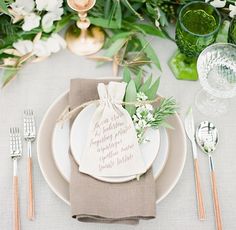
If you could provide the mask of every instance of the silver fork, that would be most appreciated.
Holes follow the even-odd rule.
[[[10,128],[10,149],[11,157],[13,161],[13,189],[14,207],[13,211],[14,221],[14,230],[20,230],[20,211],[19,204],[18,185],[18,178],[17,169],[18,159],[20,159],[22,155],[22,144],[21,139],[20,132],[19,128],[13,127],[14,128]]]
[[[34,218],[34,203],[33,188],[32,165],[32,143],[35,141],[36,137],[36,128],[35,123],[34,114],[32,110],[29,109],[24,111],[24,138],[27,143],[27,152],[28,156],[27,163],[28,185],[28,218],[29,220],[33,220]]]

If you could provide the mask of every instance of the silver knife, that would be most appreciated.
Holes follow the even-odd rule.
[[[205,210],[204,206],[203,197],[201,189],[200,177],[198,159],[196,142],[195,141],[195,128],[193,115],[191,106],[186,115],[186,117],[184,123],[185,124],[185,128],[187,135],[191,142],[192,147],[192,151],[194,163],[195,184],[197,199],[198,214],[199,220],[205,220],[206,218]]]

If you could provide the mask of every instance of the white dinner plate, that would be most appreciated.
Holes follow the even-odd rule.
[[[67,91],[61,96],[50,106],[45,115],[40,125],[39,130],[37,141],[37,152],[39,164],[42,173],[45,179],[49,186],[58,197],[68,204],[70,204],[69,193],[69,184],[67,180],[62,176],[55,163],[52,152],[52,137],[54,128],[57,120],[59,116],[65,109],[68,105],[68,97],[69,95]],[[158,203],[166,197],[171,191],[177,183],[182,173],[186,157],[186,138],[184,129],[181,121],[178,115],[174,114],[167,122],[175,129],[168,129],[167,131],[169,142],[169,155],[166,163],[164,168],[161,173],[156,180],[156,203]]]
[[[140,144],[141,150],[144,154],[144,158],[147,168],[153,166],[153,174],[156,179],[160,173],[165,165],[166,161],[168,157],[168,138],[166,130],[164,128],[160,128],[160,130],[152,129],[147,130],[146,137],[151,141],[141,145]],[[70,165],[68,152],[70,143],[69,139],[70,133],[69,122],[67,121],[63,123],[63,126],[60,122],[56,124],[54,129],[52,141],[52,146],[53,156],[58,169],[64,178],[68,181],[70,180]],[[88,123],[94,110],[94,106],[90,106],[81,112],[77,119],[75,120],[71,132],[71,136],[74,131],[76,143],[70,145],[73,153],[74,152],[74,157],[77,162],[79,162],[79,153],[83,151],[83,147],[86,140],[86,134],[88,131]],[[116,178],[112,180],[114,181],[109,180],[109,182],[122,182],[127,181],[135,177],[127,177],[125,178]],[[106,180],[106,178],[101,178],[102,180]],[[154,148],[157,151],[153,151]]]

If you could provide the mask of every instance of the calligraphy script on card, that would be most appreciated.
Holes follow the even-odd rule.
[[[119,165],[124,164],[133,159],[134,155],[134,151],[132,151],[134,148],[134,144],[131,144],[124,139],[126,136],[125,134],[132,128],[131,124],[127,124],[123,118],[125,116],[122,114],[115,114],[110,117],[106,117],[106,118],[100,121],[95,124],[94,135],[90,142],[90,147],[95,147],[100,156],[99,159],[99,172],[107,168],[112,168]]]
[[[97,177],[119,177],[132,176],[146,172],[145,164],[142,157],[137,138],[137,135],[131,118],[128,112],[118,103],[115,101],[122,101],[125,91],[126,84],[114,82],[110,82],[107,86],[101,83],[98,86],[98,92],[101,100],[99,105],[96,109],[91,121],[86,146],[82,155],[79,170],[84,173]]]

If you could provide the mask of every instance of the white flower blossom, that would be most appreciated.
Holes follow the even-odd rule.
[[[144,139],[145,130],[150,127],[151,127],[151,122],[154,121],[153,112],[153,106],[150,104],[147,104],[143,105],[139,105],[136,110],[136,112],[132,117],[133,122],[137,133],[137,136],[139,143],[145,143],[145,137]],[[138,93],[138,97],[141,98],[145,98],[146,96],[146,95],[142,93]],[[147,139],[146,141],[148,141]]]
[[[33,52],[31,53],[37,57],[47,57],[51,55],[53,53],[55,53],[61,50],[62,49],[66,48],[66,43],[64,39],[59,35],[55,33],[54,34],[53,34],[46,40],[40,40],[33,42],[29,40],[18,40],[17,42],[13,43],[13,48],[14,46],[15,50],[19,52],[19,54],[23,56],[24,55]]]
[[[14,43],[13,42],[13,46],[22,56],[28,53],[32,52],[33,48],[33,42],[29,40],[20,40],[18,41]]]
[[[148,97],[142,92],[138,92],[137,95],[137,101],[144,101],[148,99]]]
[[[51,52],[48,48],[47,43],[45,40],[39,40],[34,43],[34,47],[33,49],[34,55],[36,55],[38,57],[46,57],[50,56]]]
[[[65,49],[66,48],[66,44],[65,40],[59,35],[57,34],[52,34],[50,38],[48,38],[47,42],[47,46],[51,53],[55,53],[61,50],[61,49]]]
[[[16,13],[19,15],[27,15],[27,14],[32,12],[35,6],[35,4],[34,0],[17,0],[11,4],[10,5],[11,9]]]
[[[229,15],[231,18],[235,18],[234,17],[236,14],[236,3],[235,1],[235,5],[231,4],[229,5],[229,9],[230,11]]]
[[[148,113],[147,116],[147,121],[154,121],[154,118],[152,113]]]
[[[52,36],[46,40],[41,40],[37,41],[34,45],[33,51],[36,56],[41,57],[46,57],[51,55],[51,53],[55,53],[66,47],[66,43],[64,39],[60,36],[57,34],[52,34]]]
[[[210,4],[216,8],[221,8],[225,7],[227,1],[225,0],[214,0],[212,1],[206,0],[204,1],[208,3],[209,1],[210,3]]]
[[[45,10],[51,12],[57,11],[59,7],[60,8],[61,8],[63,3],[63,0],[36,0],[36,8],[40,11]]]
[[[138,123],[140,127],[145,128],[147,124],[146,120],[142,119],[144,120],[139,120]]]
[[[155,22],[155,26],[158,28],[160,28],[160,23],[158,19],[156,19]]]
[[[157,17],[155,20],[155,25],[158,29],[160,26],[160,22],[159,22],[161,15],[160,10],[161,9],[157,8],[156,7]]]
[[[135,115],[133,115],[132,118],[134,122],[136,122],[140,119]]]
[[[153,106],[150,104],[146,104],[145,106],[148,111],[152,111],[153,110]]]
[[[51,31],[53,28],[53,22],[56,21],[60,20],[61,18],[62,13],[63,15],[63,10],[64,9],[60,8],[58,10],[53,12],[49,12],[43,16],[42,21],[42,27],[45,33],[46,32],[51,32]]]
[[[27,14],[24,18],[24,22],[22,26],[22,29],[25,31],[29,31],[33,29],[38,27],[40,24],[40,18],[41,20],[40,16],[39,16],[34,13],[29,13],[31,14]]]
[[[139,106],[136,111],[137,115],[139,114],[141,117],[142,113],[146,112],[146,108],[143,104],[142,106]]]

